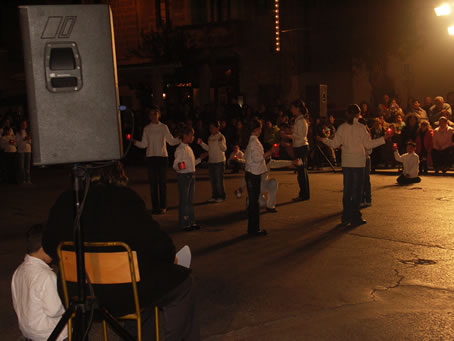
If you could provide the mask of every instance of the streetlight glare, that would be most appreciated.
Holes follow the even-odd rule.
[[[434,9],[437,16],[446,16],[451,14],[451,7],[450,5],[445,3]]]
[[[454,36],[454,25],[449,27],[448,26],[448,31],[449,35]]]

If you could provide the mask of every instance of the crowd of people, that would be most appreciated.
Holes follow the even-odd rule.
[[[241,197],[242,187],[246,187],[248,196],[248,212],[247,234],[252,237],[266,236],[267,232],[260,223],[260,207],[263,192],[268,192],[267,209],[276,213],[275,198],[278,187],[277,180],[269,177],[270,163],[277,159],[285,159],[296,168],[299,191],[293,202],[310,200],[308,166],[319,167],[323,159],[330,165],[339,163],[344,171],[341,226],[353,228],[366,223],[361,214],[361,204],[371,205],[369,167],[377,164],[377,155],[390,146],[392,159],[402,164],[402,173],[396,181],[403,185],[422,181],[417,174],[426,172],[433,165],[435,172],[446,172],[451,165],[454,146],[450,106],[437,96],[427,112],[416,99],[411,101],[411,111],[403,112],[397,101],[386,96],[374,116],[365,103],[348,105],[346,121],[336,128],[334,116],[311,119],[303,100],[295,100],[290,104],[288,113],[280,109],[275,117],[265,111],[233,117],[229,124],[224,120],[211,120],[207,128],[200,119],[193,127],[191,119],[175,124],[170,121],[168,126],[160,121],[161,113],[157,106],[146,109],[150,122],[143,130],[140,140],[131,140],[136,147],[145,149],[152,203],[152,214],[165,214],[167,209],[167,169],[170,163],[177,174],[179,197],[179,228],[186,232],[199,230],[193,207],[196,166],[207,157],[212,192],[207,203],[222,203],[227,197],[224,186],[224,175],[226,164],[235,172],[244,171],[244,184],[235,194]],[[166,340],[200,340],[200,333],[192,271],[179,265],[173,241],[159,226],[146,209],[144,201],[131,189],[126,187],[127,180],[120,163],[106,168],[95,168],[81,218],[84,222],[87,241],[123,240],[138,252],[141,271],[140,298],[143,303],[144,324],[142,332],[146,335],[154,334],[152,306],[157,304],[164,315]],[[53,329],[64,310],[57,295],[56,277],[46,264],[57,258],[56,249],[60,241],[72,240],[75,198],[71,190],[62,194],[51,209],[46,227],[34,226],[28,233],[28,251],[23,264],[16,270],[12,282],[13,303],[23,335],[35,339],[44,339]],[[7,118],[2,125],[2,164],[6,166],[8,180],[29,182],[29,176],[12,172],[11,167],[27,157],[14,154],[30,153],[31,140],[24,119],[15,134]],[[127,314],[132,308],[122,298],[121,287],[107,292],[97,291],[97,296],[102,304],[117,315]],[[121,307],[114,305],[110,297],[117,297]],[[59,337],[59,341],[67,338],[66,330]],[[167,149],[168,145],[177,147],[170,154]],[[16,147],[21,144],[29,145],[27,149]]]
[[[21,184],[31,184],[30,167],[31,169],[31,144],[32,142],[28,122],[25,118],[18,117],[15,121],[12,116],[7,115],[0,120],[0,183]]]

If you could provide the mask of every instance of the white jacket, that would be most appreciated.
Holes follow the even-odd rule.
[[[158,124],[151,123],[145,126],[142,137],[141,141],[135,141],[134,145],[139,148],[146,148],[146,157],[167,157],[168,155],[166,144],[167,143],[173,146],[178,144],[181,142],[178,138],[174,138],[165,124],[158,122]]]
[[[383,137],[372,140],[364,125],[358,122],[359,121],[355,118],[352,125],[346,122],[341,125],[337,131],[333,139],[323,138],[323,143],[333,148],[341,147],[342,153],[342,167],[360,168],[365,167],[366,159],[366,149],[372,149],[386,143]]]

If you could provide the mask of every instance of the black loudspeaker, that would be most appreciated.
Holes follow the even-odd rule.
[[[306,104],[310,112],[311,116],[320,117],[327,117],[328,112],[327,111],[327,85],[323,84],[319,84],[315,85],[310,85],[306,87]]]
[[[25,64],[25,71],[32,140],[33,164],[40,165],[100,161],[121,159],[123,153],[121,132],[118,89],[112,15],[108,5],[52,5],[48,6],[19,6]]]

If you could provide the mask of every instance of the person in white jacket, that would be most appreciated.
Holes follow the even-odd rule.
[[[200,229],[200,226],[196,223],[193,202],[195,190],[195,167],[200,164],[201,160],[207,156],[207,153],[201,154],[199,158],[195,159],[194,153],[189,145],[194,141],[194,130],[190,127],[185,126],[181,128],[178,134],[182,142],[176,149],[173,167],[177,173],[177,177],[179,194],[179,227],[184,231],[191,231]]]
[[[212,197],[207,201],[211,203],[216,202],[223,202],[226,198],[224,186],[224,174],[226,157],[225,156],[225,152],[227,149],[226,140],[223,134],[219,132],[220,126],[219,121],[214,121],[210,123],[209,128],[211,134],[208,138],[208,144],[206,144],[199,138],[197,142],[204,150],[208,152],[208,165],[212,191]]]
[[[418,176],[419,168],[419,156],[415,153],[416,147],[416,142],[408,141],[406,147],[407,153],[400,155],[398,151],[398,146],[396,145],[393,146],[395,159],[403,164],[403,173],[397,178],[397,182],[401,185],[405,185],[413,183],[419,183],[422,179]]]
[[[317,137],[317,139],[330,147],[335,148],[341,147],[342,165],[344,181],[343,200],[343,208],[341,226],[346,226],[350,224],[354,227],[367,223],[361,216],[360,206],[363,188],[366,162],[366,149],[372,149],[385,143],[385,138],[381,137],[376,139],[372,139],[364,124],[358,122],[361,112],[359,106],[355,104],[350,104],[347,109],[347,121],[340,126],[333,139]],[[386,137],[387,139],[391,137],[393,133],[389,133]]]
[[[179,144],[180,140],[171,134],[167,126],[159,121],[160,117],[160,109],[156,106],[146,109],[149,115],[150,123],[144,129],[141,141],[135,140],[134,145],[139,148],[146,148],[146,157],[152,204],[152,214],[162,214],[166,213],[167,207],[167,189],[166,185],[167,179],[168,155],[166,143],[173,146]]]

